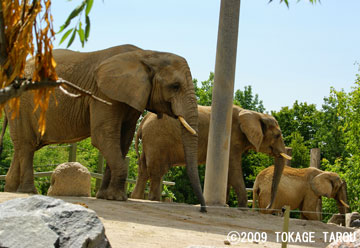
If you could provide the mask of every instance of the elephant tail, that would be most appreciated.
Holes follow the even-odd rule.
[[[259,196],[260,190],[258,183],[258,182],[256,179],[253,187],[253,197],[252,208],[254,212],[256,207],[257,208],[259,204],[258,203]]]
[[[150,114],[147,114],[142,120],[137,130],[135,140],[135,148],[138,159],[140,159],[139,148],[139,140],[142,139],[142,132],[143,126],[147,119]]]
[[[139,139],[141,139],[142,134],[141,127],[141,123],[136,134],[135,141],[135,147],[137,158],[140,159],[139,149],[138,145],[139,147]]]
[[[5,114],[4,118],[2,130],[0,138],[0,154],[2,153],[3,149],[3,143],[4,137],[8,122],[8,120]]]

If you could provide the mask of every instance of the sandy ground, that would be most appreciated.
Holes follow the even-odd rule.
[[[283,218],[250,211],[243,211],[236,209],[219,207],[209,208],[207,214],[199,213],[199,206],[174,203],[164,203],[130,199],[125,202],[119,202],[83,197],[57,197],[68,202],[75,203],[83,203],[96,212],[105,226],[106,234],[113,248],[122,247],[169,247],[173,248],[190,247],[212,248],[217,247],[281,247],[281,243],[277,239],[275,232],[282,232]],[[314,221],[290,219],[289,231],[294,232],[294,236],[313,233],[315,243],[309,243],[304,239],[300,242],[288,244],[288,247],[326,247],[329,243],[324,240],[326,235],[322,232],[328,232],[327,238],[338,232],[353,232],[354,230]],[[245,232],[248,238],[237,244],[226,244],[227,236],[230,231]],[[0,192],[0,203],[11,199],[30,196],[26,194],[5,193]],[[249,242],[253,236],[263,233],[266,242]]]

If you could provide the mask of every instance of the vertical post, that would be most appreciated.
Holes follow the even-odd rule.
[[[289,231],[289,226],[290,210],[290,206],[286,205],[285,208],[284,220],[283,229],[282,233],[287,233],[288,235]],[[280,247],[285,248],[287,247],[287,242],[282,242],[282,246]]]
[[[286,150],[286,154],[290,156],[291,158],[292,156],[292,148],[290,147],[286,147],[285,150]],[[291,166],[291,160],[287,160],[286,158],[285,163],[286,166]]]
[[[312,148],[310,151],[310,167],[312,167],[320,169],[320,148]]]
[[[68,161],[71,162],[76,162],[76,157],[77,143],[72,143],[71,145],[70,143],[69,157]]]
[[[232,118],[232,111],[234,88],[235,68],[236,62],[238,31],[240,4],[240,0],[221,0],[218,34],[216,60],[214,82],[212,105],[206,166],[204,190],[204,197],[207,205],[226,205],[227,180],[228,174],[229,150]]]
[[[104,158],[100,152],[99,150],[98,156],[97,173],[102,174],[103,174],[104,162]],[[97,192],[100,188],[102,181],[102,179],[98,179],[97,177],[96,182],[96,187],[95,192]]]
[[[310,167],[314,167],[315,168],[320,169],[320,148],[312,148],[310,151]],[[321,215],[322,209],[322,201],[321,196],[320,199],[318,201],[316,209],[316,213],[317,211],[318,213],[319,220],[322,220],[322,213]]]

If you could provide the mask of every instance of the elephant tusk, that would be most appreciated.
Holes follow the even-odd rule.
[[[197,135],[196,131],[190,126],[182,116],[178,116],[178,118],[182,125],[193,135]]]
[[[346,204],[343,200],[339,200],[343,206],[347,207],[345,208],[350,208],[348,204]]]
[[[280,153],[280,155],[284,158],[288,160],[291,160],[292,158],[292,157],[284,153]]]

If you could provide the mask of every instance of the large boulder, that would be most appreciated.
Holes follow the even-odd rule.
[[[53,173],[51,177],[51,185],[49,188],[47,195],[50,196],[91,196],[91,176],[89,170],[84,166],[77,162],[67,162],[57,166]]]
[[[360,247],[360,230],[358,230],[352,233],[346,233],[349,235],[345,235],[339,238],[339,240],[337,240],[328,245],[327,248],[356,248]]]
[[[59,199],[38,195],[30,197],[12,200],[0,204],[0,247],[12,248],[33,247],[31,248],[42,247],[77,247],[106,248],[111,246],[106,237],[104,227],[94,211],[88,209],[76,204],[71,204]]]

